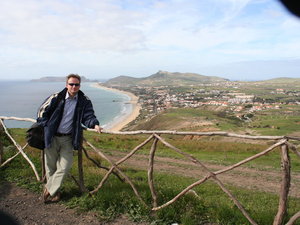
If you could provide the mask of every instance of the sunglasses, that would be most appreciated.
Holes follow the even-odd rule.
[[[68,83],[68,85],[72,86],[76,86],[76,87],[80,86],[80,83]]]

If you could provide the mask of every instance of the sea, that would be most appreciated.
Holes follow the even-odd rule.
[[[37,111],[46,98],[52,94],[61,91],[65,86],[65,82],[44,82],[20,81],[0,81],[0,116],[28,118],[37,119]],[[126,94],[110,90],[95,87],[95,83],[89,82],[82,82],[81,89],[92,101],[95,113],[101,125],[105,130],[110,128],[132,112],[132,106],[129,102],[131,97]],[[12,120],[3,120],[7,128],[29,128],[32,124],[32,122],[27,122]]]

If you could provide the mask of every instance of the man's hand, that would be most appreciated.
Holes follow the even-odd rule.
[[[102,133],[103,128],[98,125],[95,125],[94,129],[99,133]]]

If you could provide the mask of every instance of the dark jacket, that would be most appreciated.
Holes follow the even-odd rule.
[[[64,108],[65,98],[67,91],[67,87],[60,92],[52,95],[46,99],[40,108],[38,114],[37,122],[44,127],[45,143],[45,148],[49,148],[51,144],[53,137],[57,131],[59,125],[62,118]],[[81,91],[79,89],[77,104],[75,110],[73,122],[72,141],[73,146],[75,150],[80,149],[83,135],[83,126],[90,128],[94,128],[95,125],[99,125],[99,122],[95,116],[91,100]]]

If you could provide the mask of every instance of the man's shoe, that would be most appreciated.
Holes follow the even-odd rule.
[[[51,199],[50,201],[53,203],[57,202],[61,200],[61,193],[59,192],[57,192]]]
[[[45,187],[43,193],[42,198],[45,204],[46,203],[49,201],[50,194],[46,188]]]

